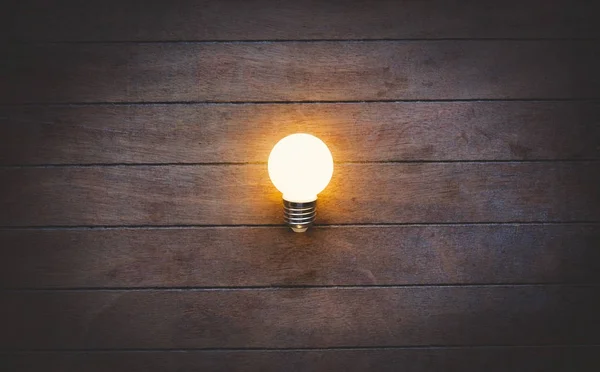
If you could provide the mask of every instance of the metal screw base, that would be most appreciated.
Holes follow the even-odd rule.
[[[284,207],[284,219],[287,225],[295,232],[305,232],[314,222],[316,214],[316,200],[309,202],[300,203],[288,201],[284,199],[283,201]]]

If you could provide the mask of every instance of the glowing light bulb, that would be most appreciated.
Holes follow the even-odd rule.
[[[287,224],[296,232],[304,232],[314,221],[316,214],[316,205],[317,195],[328,185],[333,173],[333,159],[331,153],[325,143],[318,138],[309,134],[297,133],[288,136],[280,140],[274,147],[270,154],[268,161],[268,170],[271,180],[276,188],[283,194],[284,206],[284,217]]]

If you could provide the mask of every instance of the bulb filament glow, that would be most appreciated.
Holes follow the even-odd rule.
[[[309,134],[297,133],[285,137],[276,144],[270,154],[268,161],[268,170],[271,180],[276,188],[283,194],[284,206],[284,218],[287,224],[296,232],[304,232],[314,221],[316,214],[316,205],[317,195],[328,185],[333,173],[333,159],[331,153],[325,143],[318,138]]]

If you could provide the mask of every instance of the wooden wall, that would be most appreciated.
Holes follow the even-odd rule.
[[[600,30],[593,2],[524,0],[470,1],[185,1],[179,2],[103,1],[68,2],[24,0],[4,5],[0,93],[0,368],[4,371],[464,371],[599,371],[600,339]],[[265,161],[275,141],[293,132],[312,132],[331,147],[336,162],[333,180],[320,197],[318,225],[305,234],[294,234],[282,225],[281,197],[268,180]]]

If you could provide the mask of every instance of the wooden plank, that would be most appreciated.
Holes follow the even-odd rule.
[[[0,358],[11,371],[30,372],[38,371],[51,372],[78,372],[84,370],[88,372],[123,371],[134,372],[183,371],[280,372],[283,365],[287,371],[333,371],[362,372],[366,371],[397,372],[400,365],[404,371],[426,371],[477,372],[481,371],[498,372],[525,370],[530,371],[561,372],[573,371],[586,372],[596,372],[600,366],[598,358],[599,346],[583,346],[581,347],[528,347],[460,348],[353,350],[306,350],[272,351],[207,351],[87,352],[49,352],[0,354]]]
[[[11,57],[0,66],[0,103],[145,102],[202,101],[237,102],[260,101],[320,101],[428,99],[556,99],[597,98],[600,86],[600,58],[595,41],[423,41],[408,42],[376,41],[372,42],[287,42],[253,43],[31,44],[7,47]]]
[[[0,164],[174,163],[265,162],[274,144],[286,135],[297,132],[314,133],[329,145],[336,161],[469,160],[578,159],[600,159],[600,102],[504,102],[439,102],[324,104],[207,105],[203,104],[179,105],[142,105],[36,106],[0,107]]]
[[[282,217],[281,194],[271,185],[265,165],[208,165],[204,166],[137,166],[0,168],[0,226],[129,225],[162,225],[199,224],[203,225],[280,224]],[[319,195],[318,224],[357,223],[483,222],[572,221],[591,222],[600,221],[599,198],[600,173],[597,162],[483,163],[337,164],[330,185]]]
[[[168,229],[36,230],[0,230],[0,287],[8,288],[137,287],[185,287],[331,285],[461,284],[496,283],[600,283],[600,225],[534,225],[474,226],[463,226],[319,227],[297,237],[284,228],[200,228]]]
[[[12,38],[19,40],[67,41],[198,40],[316,39],[451,38],[589,37],[598,35],[597,19],[593,1],[579,1],[575,4],[567,0],[551,1],[533,0],[475,1],[446,2],[442,0],[416,1],[377,1],[353,0],[340,2],[301,0],[290,2],[230,0],[226,1],[184,1],[149,4],[143,1],[118,1],[112,0],[79,2],[75,1],[57,1],[19,0],[12,12],[5,12]]]
[[[558,286],[474,287],[337,288],[311,289],[128,291],[26,291],[6,292],[0,310],[0,347],[10,350],[24,349],[203,348],[269,348],[437,345],[536,345],[597,344],[600,339],[600,324],[597,320],[600,304],[597,300],[600,290],[598,286]]]

